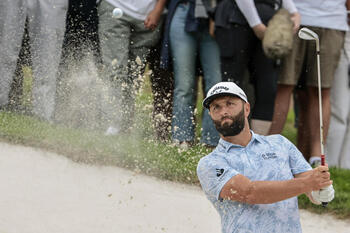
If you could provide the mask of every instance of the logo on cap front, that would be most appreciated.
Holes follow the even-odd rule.
[[[219,86],[215,87],[211,92],[210,95],[212,95],[223,92],[224,91],[229,91],[229,88],[224,86]]]

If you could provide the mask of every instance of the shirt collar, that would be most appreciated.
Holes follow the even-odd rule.
[[[227,152],[232,148],[245,148],[242,146],[237,144],[233,144],[229,142],[224,140],[225,139],[220,138],[219,142],[217,147],[218,147],[219,150],[223,150],[223,151]],[[252,135],[252,136],[250,141],[246,147],[248,147],[255,141],[262,143],[262,140],[260,135],[256,134],[251,130],[250,131]]]

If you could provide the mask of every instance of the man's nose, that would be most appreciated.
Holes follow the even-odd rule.
[[[225,106],[221,108],[221,113],[220,114],[224,116],[230,115],[229,114],[228,108],[229,107]]]

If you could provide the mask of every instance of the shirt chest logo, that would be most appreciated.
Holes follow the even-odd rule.
[[[272,152],[273,153],[267,153],[261,154],[261,156],[264,160],[273,159],[277,158],[277,157],[276,153]]]

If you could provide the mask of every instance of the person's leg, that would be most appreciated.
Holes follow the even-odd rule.
[[[343,155],[344,156],[343,152],[344,148],[343,145],[347,144],[345,136],[348,129],[349,109],[350,109],[349,102],[349,88],[348,81],[349,62],[343,49],[342,51],[341,57],[336,71],[331,90],[331,116],[329,129],[327,138],[326,149],[327,161],[330,166],[335,166],[340,167],[341,165],[340,161]]]
[[[97,48],[98,40],[93,40],[92,38],[98,39],[97,30],[97,3],[93,0],[77,0],[73,1],[69,1],[66,23],[66,29],[63,43],[57,82],[55,108],[55,122],[58,123],[68,124],[69,126],[99,129],[107,126],[101,124],[101,96],[105,93],[101,87],[102,82],[97,72],[96,67],[101,68],[101,58]],[[84,85],[80,85],[83,79]]]
[[[209,31],[207,26],[201,30],[200,39],[199,51],[200,59],[204,75],[203,74],[204,82],[204,89],[205,95],[209,90],[213,86],[217,83],[221,81],[220,60],[220,55],[218,46],[215,40],[210,36]],[[220,137],[209,115],[208,110],[204,107],[202,117],[202,124],[201,143],[211,146],[216,146],[220,138]]]
[[[348,121],[348,124],[347,131],[344,138],[344,143],[342,148],[340,161],[339,164],[340,164],[339,167],[342,168],[346,169],[350,169],[350,134],[350,126],[349,128],[350,121]]]
[[[0,82],[0,108],[5,108],[9,103],[9,95],[10,89],[13,79],[16,68],[17,61],[21,47],[22,40],[24,32],[27,8],[27,6],[24,1],[20,0],[2,0],[0,3],[0,47],[0,71],[1,75]]]
[[[297,89],[296,94],[296,99],[298,102],[297,106],[298,110],[297,132],[297,146],[299,150],[300,150],[306,160],[309,160],[310,156],[310,144],[311,146],[310,137],[309,122],[307,118],[308,114],[308,93],[306,89],[300,88],[302,89]]]
[[[271,59],[266,57],[262,47],[262,42],[256,38],[255,42],[256,46],[255,48],[255,52],[250,65],[250,69],[252,78],[255,88],[255,104],[253,108],[252,114],[251,125],[252,130],[258,134],[267,135],[270,129],[272,119],[274,110],[274,105],[277,87],[278,69],[275,64],[275,61]]]
[[[63,59],[65,59],[65,56],[72,56],[75,60],[79,61],[92,51],[94,58],[96,64],[101,64],[101,57],[99,45],[98,28],[98,22],[97,5],[96,0],[75,0],[73,1],[69,1],[69,5],[67,14],[65,38],[62,55]]]
[[[33,1],[30,7],[30,12],[29,29],[29,33],[32,57],[33,69],[33,87],[32,91],[33,97],[33,113],[40,118],[48,121],[52,121],[55,105],[56,84],[61,53],[65,29],[65,22],[68,4],[68,0],[61,0],[55,1],[55,5],[50,4],[50,1],[47,0]]]
[[[348,105],[347,110],[348,108],[347,119],[346,132],[344,138],[341,152],[340,153],[340,158],[339,165],[341,168],[350,169],[350,102],[349,104],[350,96],[350,88],[348,85],[348,91],[346,99],[348,100]]]
[[[287,117],[290,104],[290,99],[292,95],[294,88],[298,81],[300,77],[304,61],[305,51],[305,41],[300,39],[296,34],[293,39],[293,46],[292,50],[288,56],[284,58],[281,69],[281,71],[278,78],[278,82],[273,114],[272,121],[270,129],[269,134],[277,134],[281,133],[284,127],[285,123]]]
[[[160,31],[162,22],[162,18],[155,30],[151,30],[144,27],[144,21],[134,19],[130,22],[132,25],[132,29],[130,39],[129,63],[128,78],[123,84],[124,88],[122,89],[123,109],[123,125],[128,125],[132,126],[133,122],[134,115],[135,109],[135,97],[137,94],[144,79],[144,73],[147,61],[147,58],[152,47],[154,47],[158,42],[160,38]]]
[[[322,92],[321,90],[322,100],[323,134],[324,143],[326,143],[327,134],[328,132],[331,109],[330,100],[330,90],[334,77],[335,72],[338,65],[341,50],[344,43],[344,32],[325,28],[310,27],[320,36],[320,54],[321,82]],[[309,123],[311,145],[310,146],[310,161],[315,159],[320,160],[321,148],[319,123],[318,82],[319,76],[317,70],[317,58],[314,44],[309,44],[308,51],[308,59],[306,68],[309,72],[307,80],[309,105],[307,118]]]
[[[234,82],[241,87],[244,76],[245,78],[245,71],[246,73],[248,63],[251,57],[253,50],[253,39],[254,39],[251,28],[246,26],[236,25],[232,25],[232,27],[228,29],[219,27],[216,27],[215,32],[215,37],[220,50],[220,57],[222,80],[225,81],[230,81]]]
[[[173,73],[171,70],[165,69],[160,68],[160,61],[161,39],[158,44],[152,48],[149,55],[147,59],[149,65],[149,69],[153,71],[150,76],[153,98],[153,110],[152,115],[155,133],[158,140],[165,141],[169,139],[170,132],[172,111],[173,89]]]
[[[314,156],[319,157],[321,154],[320,130],[320,125],[318,95],[318,88],[312,87],[308,87],[308,107],[307,118],[310,137],[311,148],[310,149],[310,157]],[[322,97],[323,131],[323,136],[324,140],[326,139],[329,125],[330,113],[330,88],[323,88],[321,92],[322,92]]]
[[[17,112],[24,113],[30,109],[25,109],[26,106],[24,106],[23,101],[23,80],[24,76],[23,71],[23,66],[32,66],[31,63],[31,58],[29,42],[28,27],[28,18],[26,21],[25,30],[22,41],[22,43],[18,58],[15,72],[14,77],[9,95],[9,110]]]
[[[290,101],[291,97],[294,87],[293,85],[288,85],[278,84],[277,89],[276,96],[274,106],[274,112],[271,125],[270,130],[268,134],[280,134],[282,131],[284,127],[287,117],[290,105]]]
[[[173,57],[174,79],[174,93],[173,106],[172,129],[172,139],[176,142],[194,142],[194,100],[196,80],[195,76],[197,45],[197,39],[193,34],[185,32],[185,25],[188,9],[189,11],[189,6],[184,4],[179,4],[173,17],[170,27],[170,40],[171,52]]]
[[[102,77],[109,87],[108,94],[102,98],[107,99],[102,101],[102,113],[103,111],[102,121],[105,121],[105,125],[111,129],[111,134],[119,132],[119,130],[126,130],[130,125],[123,125],[121,122],[123,108],[122,106],[121,95],[122,83],[128,81],[128,69],[129,51],[131,31],[131,26],[129,21],[132,20],[129,16],[123,16],[122,18],[116,19],[112,18],[112,12],[115,7],[106,1],[102,1],[98,7],[99,19],[99,34],[101,49],[103,69],[102,70]]]

